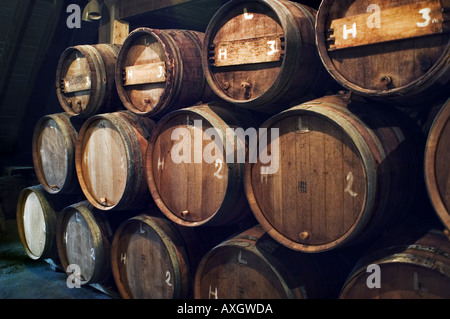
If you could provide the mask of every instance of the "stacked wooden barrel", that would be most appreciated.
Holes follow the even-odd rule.
[[[449,60],[448,1],[385,1],[378,5],[365,0],[343,1],[323,0],[318,11],[297,2],[282,0],[231,0],[217,11],[204,33],[190,30],[138,28],[129,34],[122,46],[100,45],[70,47],[61,55],[57,75],[57,95],[64,112],[45,116],[37,123],[33,140],[33,162],[41,185],[25,189],[18,203],[18,224],[24,248],[32,259],[58,258],[62,268],[79,265],[81,284],[113,285],[121,298],[354,298],[362,294],[364,298],[448,297],[448,233],[450,229],[449,172]],[[381,281],[393,290],[367,290],[367,271],[376,265],[388,276],[403,273],[405,281],[413,281],[412,294],[398,294],[404,287],[398,282]],[[403,225],[412,218],[437,218],[438,224],[422,230],[426,237],[395,235],[399,241],[380,241],[395,225]],[[437,105],[440,110],[431,120],[430,129],[421,130],[417,121],[406,109],[425,110]],[[421,267],[430,260],[439,267]],[[417,277],[431,278],[426,284]]]

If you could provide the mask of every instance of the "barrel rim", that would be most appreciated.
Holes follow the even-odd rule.
[[[165,105],[169,105],[174,97],[173,91],[178,91],[180,84],[179,78],[183,73],[179,71],[181,60],[175,58],[180,55],[176,47],[171,40],[171,36],[163,30],[146,27],[139,27],[129,33],[121,47],[118,54],[115,75],[116,90],[117,90],[119,97],[126,109],[138,115],[153,116],[158,114]],[[164,90],[157,104],[152,107],[148,110],[141,111],[133,105],[124,87],[122,77],[122,68],[125,59],[128,53],[128,49],[132,46],[134,40],[143,35],[149,35],[156,39],[159,44],[163,47],[165,56],[166,74],[166,80]]]
[[[450,117],[450,98],[449,98],[436,116],[429,132],[426,144],[424,160],[425,166],[424,172],[427,192],[434,209],[441,220],[448,229],[450,229],[450,213],[445,206],[443,198],[441,195],[437,182],[436,161],[436,151],[442,136],[442,132],[446,125],[449,125]]]
[[[25,251],[30,258],[34,260],[42,259],[51,257],[51,251],[56,244],[54,240],[57,214],[52,207],[46,200],[46,192],[42,185],[33,185],[35,186],[30,186],[22,190],[19,196],[17,207],[16,216],[19,236]],[[28,246],[23,221],[23,215],[25,204],[25,200],[30,193],[35,193],[43,207],[44,218],[50,227],[46,226],[45,237],[45,243],[44,248],[40,256],[35,255]]]
[[[335,0],[323,0],[320,5],[317,13],[315,29],[316,31],[316,44],[320,58],[329,74],[341,85],[347,89],[367,97],[378,98],[391,98],[402,97],[410,94],[414,95],[427,89],[425,83],[432,83],[436,81],[439,75],[443,75],[447,79],[450,77],[445,75],[449,69],[448,64],[448,58],[450,51],[450,37],[446,49],[442,54],[437,63],[436,63],[423,75],[409,83],[397,88],[386,90],[382,90],[368,89],[355,84],[348,80],[338,71],[329,55],[325,45],[325,27],[328,16],[329,9]]]
[[[261,127],[269,127],[279,121],[292,115],[303,114],[311,114],[322,118],[341,128],[347,135],[357,151],[362,162],[365,176],[366,195],[362,204],[362,209],[353,223],[341,236],[329,242],[321,244],[303,244],[290,239],[277,230],[266,218],[266,213],[263,212],[259,205],[254,192],[252,183],[251,172],[254,164],[247,162],[245,172],[245,191],[251,208],[255,217],[271,237],[272,237],[285,246],[295,250],[310,252],[325,251],[337,248],[346,245],[363,232],[373,215],[371,208],[375,206],[375,201],[377,194],[378,181],[375,173],[377,165],[372,157],[366,140],[353,125],[341,125],[349,122],[343,115],[336,112],[332,112],[324,113],[330,109],[326,105],[333,107],[332,103],[326,102],[325,107],[321,105],[320,99],[295,106],[276,115],[267,120]]]
[[[42,186],[48,193],[53,194],[62,193],[60,194],[69,193],[74,188],[73,184],[68,178],[71,174],[76,175],[75,168],[75,148],[78,135],[75,129],[71,130],[68,127],[73,127],[70,122],[70,115],[67,113],[58,113],[46,115],[40,118],[37,123],[34,130],[32,140],[32,156],[36,175]],[[58,129],[61,131],[64,138],[65,145],[67,152],[67,165],[65,181],[61,188],[57,189],[53,188],[46,180],[42,170],[42,162],[37,149],[39,143],[38,142],[41,133],[45,123],[50,120],[52,120],[58,125]]]
[[[174,298],[183,298],[183,294],[187,293],[185,285],[187,284],[183,278],[182,266],[189,266],[187,255],[183,253],[179,246],[175,243],[170,241],[167,237],[167,233],[165,227],[173,227],[168,221],[158,217],[145,214],[139,214],[121,223],[114,234],[111,246],[111,266],[114,279],[119,292],[124,299],[132,299],[133,297],[128,287],[123,282],[120,273],[118,258],[120,258],[118,254],[119,242],[121,239],[122,234],[126,227],[133,223],[138,222],[143,223],[150,227],[161,240],[171,260],[171,265],[173,266],[174,284],[173,283],[174,289],[173,294]]]
[[[147,177],[147,183],[151,194],[155,202],[163,214],[167,216],[173,222],[182,226],[195,227],[207,224],[212,225],[222,222],[221,216],[225,214],[229,211],[228,206],[237,204],[228,199],[233,197],[238,190],[239,175],[243,175],[244,168],[244,164],[232,163],[226,163],[233,168],[228,170],[227,181],[227,185],[222,202],[216,211],[207,218],[200,221],[192,222],[179,217],[169,209],[160,196],[159,190],[153,177],[153,152],[155,143],[159,137],[160,130],[173,118],[185,113],[190,114],[194,113],[200,116],[215,128],[220,127],[230,128],[230,126],[224,121],[210,108],[214,103],[208,105],[204,105],[185,108],[173,111],[163,117],[159,120],[151,134],[150,141],[147,146],[146,159],[146,165],[145,169]],[[229,139],[231,144],[236,150],[236,143],[224,132],[222,132],[223,139]],[[202,111],[202,106],[209,108],[214,114],[208,114]],[[215,126],[214,123],[220,123],[220,126]]]
[[[289,28],[290,25],[297,25],[290,11],[284,6],[282,2],[275,0],[231,0],[223,5],[213,16],[206,29],[202,51],[202,65],[205,77],[207,82],[216,95],[227,102],[235,104],[241,107],[254,108],[262,107],[273,100],[278,94],[276,89],[280,89],[281,94],[287,90],[287,86],[288,80],[294,72],[295,67],[285,67],[286,64],[292,65],[296,65],[296,61],[301,58],[302,46],[301,35],[298,28]],[[208,61],[208,55],[209,45],[217,31],[222,17],[232,10],[234,6],[244,2],[257,2],[263,4],[276,13],[284,33],[286,52],[285,56],[281,62],[280,72],[269,89],[257,97],[246,100],[237,100],[225,94],[216,81]],[[292,51],[287,49],[288,46],[293,48],[293,54],[287,54]]]
[[[66,270],[69,265],[69,260],[64,242],[64,235],[66,231],[67,222],[74,213],[80,213],[82,218],[84,219],[88,226],[92,236],[94,252],[94,270],[90,278],[87,279],[81,276],[80,281],[81,285],[99,282],[103,278],[108,274],[103,272],[102,264],[106,263],[104,251],[104,240],[99,226],[96,222],[95,215],[90,209],[93,205],[86,201],[73,204],[63,209],[57,216],[56,231],[56,240],[58,253],[62,267]]]

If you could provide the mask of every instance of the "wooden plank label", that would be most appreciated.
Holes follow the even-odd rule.
[[[63,88],[64,93],[70,93],[89,90],[91,89],[91,82],[90,75],[88,74],[83,74],[81,75],[67,77],[62,80]]]
[[[270,36],[258,37],[232,41],[220,42],[214,44],[214,65],[218,67],[223,66],[243,65],[248,64],[271,62],[279,61],[283,52],[282,49],[282,41],[281,39],[282,35],[274,35]]]
[[[443,9],[439,1],[426,1],[385,9],[376,4],[372,4],[367,7],[367,13],[359,15],[333,20],[331,23],[330,36],[327,40],[330,51],[334,50],[386,42],[448,32],[448,28],[445,27],[446,20],[444,18]]]
[[[145,84],[166,82],[166,77],[165,62],[157,62],[155,63],[146,64],[140,65],[130,66],[125,68],[125,79],[124,84],[125,86],[132,85]]]

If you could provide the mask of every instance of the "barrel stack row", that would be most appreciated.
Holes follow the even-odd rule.
[[[318,11],[296,2],[281,0],[230,0],[213,16],[205,33],[188,30],[159,30],[141,27],[131,32],[121,47],[103,44],[68,48],[59,60],[56,83],[57,95],[64,112],[45,116],[37,123],[33,140],[33,162],[41,184],[24,189],[18,205],[18,223],[23,245],[31,258],[55,259],[65,269],[78,265],[82,284],[100,283],[114,286],[124,298],[450,298],[449,187],[449,116],[449,4],[445,1],[389,1],[379,5],[360,0],[347,2],[324,0]],[[368,285],[369,265],[378,265],[382,279],[380,288]]]

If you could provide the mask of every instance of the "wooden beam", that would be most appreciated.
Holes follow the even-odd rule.
[[[117,17],[120,19],[124,19],[147,12],[158,10],[164,8],[181,4],[194,1],[196,0],[168,0],[164,1],[146,0],[118,0],[118,6]]]
[[[443,10],[440,1],[433,0],[431,1],[424,1],[396,7],[386,9],[382,9],[377,13],[370,12],[359,15],[333,20],[331,24],[330,36],[327,40],[329,44],[329,50],[334,50],[399,40],[430,35],[438,33],[448,32],[448,20],[444,19]]]

